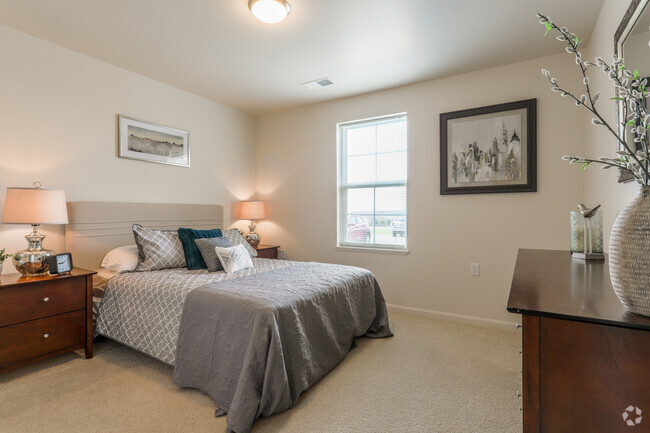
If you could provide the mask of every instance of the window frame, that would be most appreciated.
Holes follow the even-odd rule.
[[[336,249],[341,250],[403,254],[408,254],[408,190],[409,168],[409,133],[407,112],[402,112],[358,120],[337,123],[337,235]],[[371,124],[376,125],[398,121],[403,119],[406,123],[406,180],[392,181],[381,181],[347,184],[347,138],[345,132],[350,127],[367,125]],[[387,188],[389,187],[405,187],[406,191],[404,214],[405,227],[404,244],[390,244],[351,242],[346,240],[347,222],[347,210],[348,190],[363,188]],[[375,149],[375,155],[379,155]]]

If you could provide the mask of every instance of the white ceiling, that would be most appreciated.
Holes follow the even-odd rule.
[[[289,0],[293,11],[284,22],[273,25],[261,23],[252,16],[244,0],[0,0],[0,23],[106,62],[253,114],[261,114],[294,106],[369,92],[543,56],[563,50],[562,45],[542,36],[544,28],[536,22],[535,12],[542,11],[583,38],[591,33],[604,0]],[[336,84],[320,89],[306,89],[301,83],[328,76]]]

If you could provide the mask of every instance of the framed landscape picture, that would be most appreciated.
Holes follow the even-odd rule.
[[[151,123],[119,115],[119,130],[118,157],[186,167],[190,167],[189,138],[189,132],[161,125]]]
[[[514,192],[536,192],[536,99],[525,100],[440,114],[440,144],[441,184],[440,191],[441,195]]]

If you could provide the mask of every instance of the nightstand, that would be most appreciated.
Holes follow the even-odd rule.
[[[278,259],[278,252],[279,246],[275,245],[259,245],[256,247],[254,247],[258,254],[258,258]]]
[[[24,277],[20,274],[9,274],[0,276],[0,373],[23,365],[59,354],[83,348],[87,359],[93,357],[92,300],[93,271],[79,268],[75,268],[71,273],[57,276]]]

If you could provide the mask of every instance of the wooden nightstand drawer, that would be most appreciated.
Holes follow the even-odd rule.
[[[258,258],[277,259],[278,257],[278,252],[279,246],[267,245],[259,245],[259,246],[255,248],[258,254],[257,256]]]
[[[11,368],[13,364],[38,359],[49,354],[84,348],[86,335],[86,310],[81,310],[73,312],[17,324],[0,328],[0,371]]]
[[[59,280],[53,280],[45,284],[36,282],[32,283],[25,283],[18,286],[4,288],[0,289],[0,326],[8,325],[45,317],[61,313],[78,310],[85,308],[86,299],[85,286],[85,278],[68,278]]]

